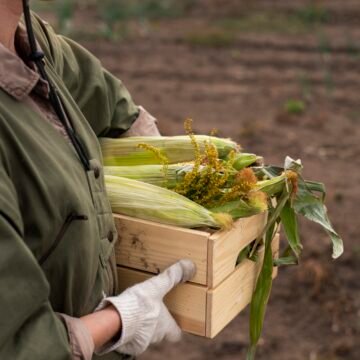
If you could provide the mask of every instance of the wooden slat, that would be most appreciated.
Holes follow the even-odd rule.
[[[227,279],[216,288],[212,290],[208,290],[208,304],[207,319],[206,336],[212,338],[216,336],[222,329],[248,305],[251,299],[254,288],[257,271],[260,265],[248,260],[244,260],[237,268],[234,273],[230,275]]]
[[[206,302],[207,298],[206,293],[206,287],[194,284],[186,283],[178,286],[169,293],[165,298],[165,303],[179,325],[184,331],[201,336],[205,336],[206,308]],[[131,286],[146,280],[150,278],[153,275],[140,271],[122,267],[118,267],[118,274],[120,287],[119,290],[120,292]]]
[[[207,312],[206,337],[213,338],[231,321],[250,303],[255,286],[256,280],[261,269],[264,252],[263,250],[259,252],[258,263],[248,260],[244,260],[238,265],[233,273],[229,276],[219,285],[214,289],[207,290]],[[275,258],[277,256],[279,248],[279,236],[277,233],[272,243],[272,250]],[[273,278],[278,274],[274,267]]]
[[[163,270],[180,259],[185,258],[189,258],[196,264],[197,272],[192,282],[200,284],[206,285],[207,281],[207,261],[208,241],[209,233],[201,231],[185,229],[119,215],[114,215],[115,222],[119,235],[119,241],[116,248],[116,259],[118,265],[125,266],[153,273],[157,273]]]
[[[280,234],[276,234],[272,242],[273,253],[273,257],[274,259],[278,259],[279,258],[280,244]],[[274,280],[277,277],[278,273],[278,268],[276,265],[273,270],[273,274],[272,276]]]
[[[209,288],[214,288],[219,284],[230,274],[234,271],[238,255],[240,251],[259,236],[264,229],[267,219],[267,213],[263,213],[258,215],[247,218],[240,219],[235,223],[233,228],[229,231],[217,232],[210,236],[208,255],[208,278],[207,283]]]

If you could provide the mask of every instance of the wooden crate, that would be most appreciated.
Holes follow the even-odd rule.
[[[115,214],[115,221],[119,234],[119,240],[116,251],[120,289],[121,292],[128,287],[145,280],[182,258],[188,258],[194,261],[197,267],[197,273],[192,282],[180,285],[168,294],[165,301],[169,309],[183,330],[198,335],[213,338],[250,302],[256,280],[262,261],[261,252],[257,263],[247,260],[236,266],[236,260],[239,252],[260,234],[265,226],[267,214],[263,213],[249,218],[239,219],[231,230],[214,232],[184,229],[141,220]],[[277,234],[272,246],[275,257],[279,244],[279,238]]]
[[[239,252],[256,238],[263,231],[268,214],[264,213],[255,216],[238,220],[230,231],[222,231],[214,232],[185,229],[119,215],[114,216],[119,235],[118,245],[116,250],[117,264],[124,266],[153,273],[158,273],[181,258],[188,258],[195,262],[198,271],[192,282],[214,288],[233,272]]]

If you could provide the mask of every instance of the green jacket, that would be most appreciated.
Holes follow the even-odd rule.
[[[34,26],[37,39],[46,56],[46,68],[51,81],[56,84],[69,115],[91,158],[92,170],[86,173],[74,150],[58,132],[36,112],[4,90],[0,89],[0,347],[0,359],[27,359],[31,360],[70,359],[70,347],[65,327],[54,312],[66,313],[71,316],[78,317],[92,312],[102,298],[103,290],[108,295],[114,294],[116,287],[116,278],[113,247],[117,237],[111,213],[111,209],[104,190],[104,181],[101,169],[102,158],[97,136],[115,136],[127,130],[138,116],[138,110],[122,83],[103,69],[98,60],[74,42],[56,35],[50,27],[34,16]],[[102,359],[120,359],[120,355],[113,353]]]

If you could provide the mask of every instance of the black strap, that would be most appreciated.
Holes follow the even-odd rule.
[[[86,171],[90,171],[90,162],[85,148],[70,121],[68,117],[56,88],[52,83],[46,73],[44,59],[45,56],[43,52],[38,50],[32,25],[30,9],[29,4],[29,0],[23,0],[23,6],[25,22],[31,51],[29,58],[35,63],[41,77],[44,80],[49,83],[49,96],[50,102],[54,110],[65,129],[76,151],[83,166]]]

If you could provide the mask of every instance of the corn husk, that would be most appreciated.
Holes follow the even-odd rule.
[[[105,166],[104,171],[105,175],[110,175],[123,177],[148,183],[154,185],[164,187],[171,189],[175,187],[178,183],[182,181],[184,177],[184,175],[193,169],[193,164],[189,163],[190,164],[174,164],[168,165],[165,170],[163,165],[148,165],[126,166]]]
[[[105,180],[107,191],[113,212],[130,216],[141,219],[153,221],[165,224],[189,228],[203,227],[203,226],[215,228],[229,228],[232,224],[232,219],[230,215],[219,213],[213,213],[205,208],[186,198],[170,190],[139,181],[110,175],[105,175]]]
[[[220,206],[210,208],[211,211],[217,213],[227,213],[231,215],[234,220],[241,218],[246,217],[252,216],[263,212],[268,209],[267,201],[267,197],[265,193],[258,191],[254,191],[248,195],[248,199],[240,199],[233,201],[228,202]]]
[[[184,164],[169,164],[165,170],[163,165],[146,165],[124,166],[104,166],[104,174],[107,175],[118,176],[140,181],[154,185],[164,187],[169,189],[173,189],[184,180],[184,176],[193,170],[194,164],[192,163],[188,163]],[[234,169],[234,173],[229,175],[229,180],[225,186],[231,187],[235,176],[237,172]],[[203,171],[206,166],[200,166],[199,171]]]
[[[163,164],[162,159],[153,152],[143,148],[139,148],[139,144],[145,144],[157,149],[162,156],[166,158],[170,164],[189,162],[194,160],[195,156],[195,152],[192,140],[189,136],[177,136],[165,137],[157,136],[155,137],[135,137],[116,139],[103,138],[100,140],[103,154],[104,165],[109,166],[127,166],[157,164]],[[236,143],[229,139],[225,139],[202,135],[193,135],[199,145],[202,152],[205,148],[205,142],[209,142],[216,146],[220,158],[224,158],[232,151],[238,151],[239,147]]]
[[[283,190],[286,185],[286,178],[287,178],[285,174],[281,174],[283,175],[277,176],[267,180],[259,181],[256,186],[256,189],[260,191],[264,192],[271,197],[280,194]]]
[[[234,169],[239,170],[241,170],[255,163],[263,162],[263,158],[256,155],[257,154],[245,153],[237,153],[234,160],[233,165]]]

